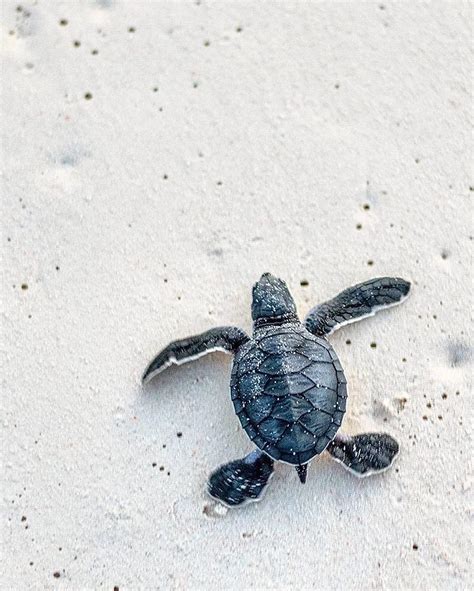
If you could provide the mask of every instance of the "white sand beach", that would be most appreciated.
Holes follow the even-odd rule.
[[[1,589],[208,590],[466,590],[472,586],[472,438],[472,190],[472,5],[467,2],[378,2],[102,1],[5,0],[2,4],[2,489],[2,542]],[[357,479],[324,453],[312,462],[304,487],[290,466],[279,464],[263,501],[230,511],[206,496],[206,478],[218,465],[247,454],[253,447],[236,418],[228,392],[232,358],[219,353],[167,371],[143,388],[139,380],[147,363],[169,341],[227,323],[251,331],[251,287],[265,270],[286,279],[302,317],[313,306],[352,284],[377,276],[399,276],[412,280],[412,294],[405,304],[340,330],[329,338],[343,364],[348,383],[348,407],[342,427],[348,433],[385,430],[400,442],[400,454],[392,470],[366,479]]]

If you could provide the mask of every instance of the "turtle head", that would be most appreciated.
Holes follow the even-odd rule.
[[[296,306],[285,282],[269,273],[264,273],[259,280],[253,287],[252,312],[252,317],[256,326],[267,324],[276,324],[297,319],[296,312]]]

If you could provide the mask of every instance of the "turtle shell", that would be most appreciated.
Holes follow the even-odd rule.
[[[341,424],[346,405],[346,380],[340,363],[330,344],[324,339],[314,336],[298,323],[289,323],[279,326],[263,327],[256,330],[252,339],[240,348],[235,358],[231,378],[231,395],[236,413],[249,438],[262,450],[274,459],[297,465],[306,463],[313,457],[322,452],[333,438]]]

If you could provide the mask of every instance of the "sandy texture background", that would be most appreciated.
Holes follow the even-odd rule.
[[[469,442],[471,268],[470,79],[471,4],[461,2],[402,3],[50,1],[4,2],[1,27],[3,68],[3,229],[2,512],[3,566],[1,589],[304,589],[465,590],[471,585]],[[230,357],[218,354],[166,373],[143,391],[138,380],[148,360],[171,339],[229,322],[250,330],[250,296],[252,283],[266,270],[285,278],[302,312],[350,284],[378,275],[399,275],[413,280],[413,295],[404,305],[340,331],[331,339],[345,367],[350,393],[344,428],[352,432],[384,428],[399,440],[402,451],[395,470],[360,482],[324,455],[312,464],[306,486],[300,486],[295,470],[280,465],[263,502],[235,512],[218,509],[204,493],[207,476],[218,464],[241,456],[252,448],[234,415],[229,394]]]

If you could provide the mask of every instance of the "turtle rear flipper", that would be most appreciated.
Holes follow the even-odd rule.
[[[160,373],[172,364],[180,365],[198,358],[208,353],[215,351],[221,351],[229,353],[234,353],[241,345],[249,340],[248,335],[242,330],[236,327],[229,326],[213,328],[201,334],[172,342],[157,355],[150,363],[144,373],[142,379],[142,383],[147,383],[155,376]]]
[[[229,507],[237,507],[247,503],[260,500],[273,473],[274,460],[259,450],[254,450],[244,458],[232,461],[217,468],[211,475],[208,482],[208,492],[210,496]]]
[[[308,314],[305,320],[306,329],[317,336],[327,336],[339,328],[345,325],[373,315],[380,310],[400,304],[405,300],[409,293],[411,287],[410,283],[401,278],[384,277],[373,279],[348,288],[340,293],[336,297],[313,308]]]
[[[399,446],[396,440],[386,433],[366,433],[353,436],[349,436],[342,434],[338,434],[328,446],[327,451],[346,468],[356,475],[360,477],[368,476],[375,473],[384,471],[390,467],[398,454],[399,450]]]

